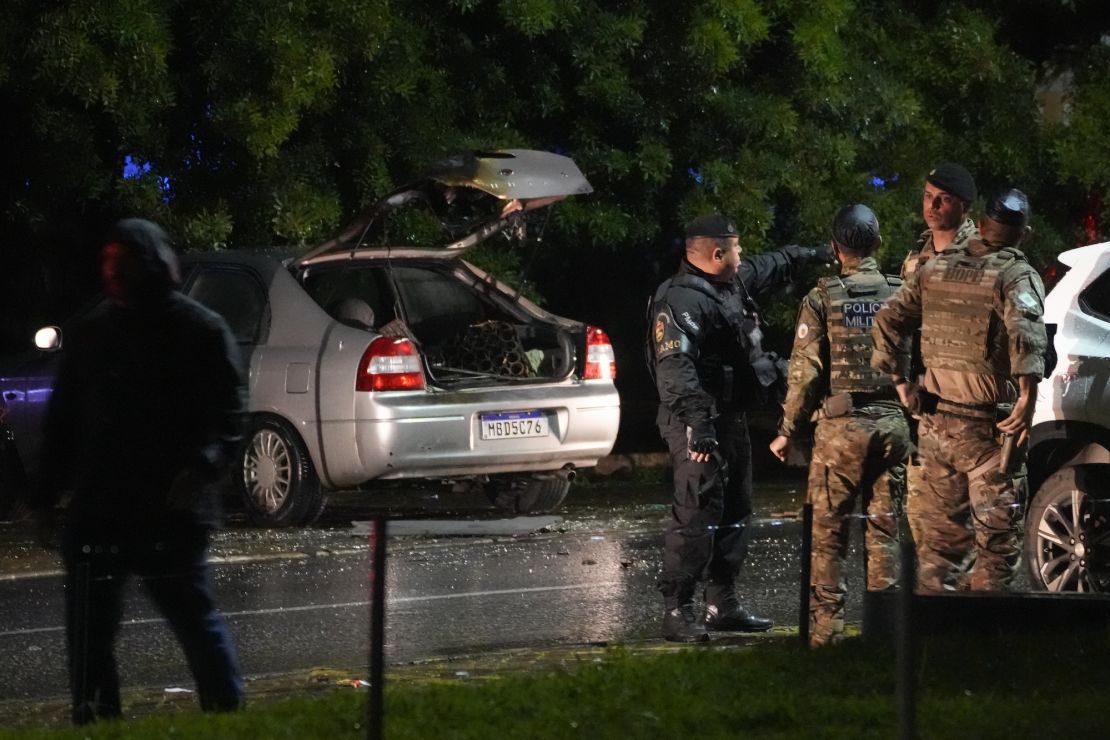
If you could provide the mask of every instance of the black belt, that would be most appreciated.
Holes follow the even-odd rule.
[[[892,390],[888,391],[868,392],[851,392],[853,407],[857,408],[882,402],[897,402],[897,394]]]
[[[998,409],[998,403],[984,404],[965,404],[952,401],[942,398],[938,398],[936,412],[945,415],[972,420],[984,420],[995,421]]]

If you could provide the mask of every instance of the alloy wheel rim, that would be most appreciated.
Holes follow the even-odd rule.
[[[1092,502],[1086,493],[1075,487],[1062,492],[1049,501],[1040,520],[1036,524],[1036,545],[1033,554],[1036,571],[1046,590],[1054,592],[1097,592],[1106,590],[1107,583],[1092,572],[1090,559],[1110,543],[1110,531],[1103,517],[1095,516]]]
[[[292,464],[288,447],[280,435],[270,430],[265,429],[259,431],[254,435],[246,453],[243,469],[244,481],[248,495],[257,509],[268,514],[274,514],[284,505],[290,493],[292,480]]]

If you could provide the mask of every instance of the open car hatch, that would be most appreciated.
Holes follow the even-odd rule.
[[[336,237],[314,247],[292,263],[296,267],[328,252],[358,249],[369,245],[365,237],[393,211],[418,203],[428,207],[445,227],[450,224],[447,237],[421,246],[465,249],[501,231],[511,223],[515,213],[543,207],[569,196],[591,193],[592,187],[572,159],[563,155],[533,150],[508,149],[504,150],[473,152],[454,156],[436,163],[419,179],[394,191],[365,210]],[[485,212],[473,206],[479,201],[488,201]],[[468,210],[464,216],[456,216],[465,206]]]

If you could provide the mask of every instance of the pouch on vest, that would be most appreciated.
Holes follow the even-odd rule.
[[[835,418],[847,415],[852,411],[854,407],[851,393],[843,392],[826,397],[821,405],[824,412],[824,418]]]

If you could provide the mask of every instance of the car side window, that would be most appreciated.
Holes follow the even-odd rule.
[[[1110,321],[1110,270],[1109,268],[1083,290],[1079,298],[1079,304],[1085,312],[1097,316],[1103,320]]]
[[[236,340],[242,344],[254,344],[258,342],[265,305],[265,300],[261,286],[256,278],[244,270],[220,267],[199,269],[195,279],[189,287],[187,293],[190,297],[222,316],[229,325]]]
[[[311,297],[334,318],[344,321],[345,317],[340,314],[341,307],[352,301],[358,301],[366,307],[370,325],[359,328],[377,328],[395,318],[393,307],[393,294],[383,270],[375,267],[340,268],[311,269],[305,277],[303,285]],[[358,323],[366,324],[365,320]]]

